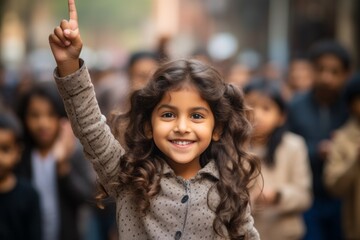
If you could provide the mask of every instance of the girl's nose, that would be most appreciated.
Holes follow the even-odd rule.
[[[182,134],[189,132],[189,126],[186,118],[184,117],[180,118],[179,117],[175,127],[174,131]]]

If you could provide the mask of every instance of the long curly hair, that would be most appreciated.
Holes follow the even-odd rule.
[[[215,121],[215,128],[221,129],[221,135],[219,141],[212,141],[200,158],[200,163],[203,168],[210,160],[214,160],[219,172],[219,180],[215,185],[220,197],[220,202],[214,211],[216,215],[213,224],[214,231],[219,235],[225,237],[225,233],[221,230],[225,226],[230,239],[236,239],[240,236],[239,227],[244,224],[246,210],[249,203],[249,183],[259,174],[259,164],[256,158],[246,152],[246,147],[250,134],[251,126],[246,117],[247,108],[244,103],[242,92],[238,88],[224,82],[220,74],[213,68],[195,60],[178,60],[163,64],[153,75],[148,84],[142,89],[133,92],[130,98],[130,111],[113,118],[112,122],[114,126],[113,132],[123,144],[127,154],[121,156],[119,178],[120,184],[128,187],[130,191],[137,200],[140,212],[146,214],[152,197],[159,193],[161,189],[160,185],[161,175],[165,158],[163,154],[157,147],[152,139],[147,136],[148,131],[151,126],[151,116],[154,109],[168,91],[177,90],[189,84],[196,88],[203,99],[207,101],[213,113]]]

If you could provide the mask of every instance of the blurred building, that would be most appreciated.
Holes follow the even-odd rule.
[[[204,47],[212,37],[218,33],[229,33],[237,38],[237,52],[248,50],[254,50],[262,56],[263,61],[274,61],[281,65],[286,65],[289,58],[305,53],[315,41],[332,38],[337,39],[345,45],[353,54],[359,68],[360,48],[359,28],[360,18],[360,1],[354,0],[248,0],[167,0],[154,0],[155,5],[167,6],[163,11],[156,11],[162,16],[156,16],[159,32],[181,40],[175,40],[177,48],[184,48],[180,43],[187,44],[186,48],[193,47]],[[192,45],[186,43],[192,41]],[[187,51],[184,49],[179,52]]]
[[[113,7],[113,12],[120,12],[122,16],[126,11],[125,7],[129,8],[128,14],[136,16],[128,21],[112,21],[113,26],[122,26],[107,32],[115,39],[120,31],[124,38],[135,31],[145,31],[142,25],[134,20],[144,17],[144,21],[149,23],[147,30],[153,33],[145,35],[141,33],[137,36],[147,36],[136,42],[133,34],[130,42],[141,44],[147,41],[157,42],[148,38],[162,39],[161,44],[168,42],[168,48],[176,55],[189,53],[197,49],[206,49],[209,41],[218,34],[222,34],[233,46],[229,49],[227,45],[218,50],[228,51],[235,50],[234,54],[250,50],[259,54],[263,61],[272,60],[284,66],[292,56],[304,53],[314,41],[326,38],[335,38],[342,42],[353,54],[358,68],[360,63],[360,33],[359,29],[360,17],[360,1],[356,0],[216,0],[152,0],[152,5],[131,3],[126,5],[123,1],[108,1],[102,5],[119,4]],[[4,61],[4,49],[13,45],[26,47],[21,52],[27,54],[35,48],[47,47],[47,35],[57,23],[56,14],[66,15],[66,2],[37,0],[0,0],[0,55]],[[5,22],[10,14],[17,22],[18,30],[14,29],[10,32],[16,33],[17,40],[12,39],[3,31]],[[93,5],[100,4],[96,1],[90,1],[78,0],[79,8],[82,14]],[[104,18],[97,15],[92,17],[88,16],[83,16],[82,26],[88,29],[95,28],[93,24],[85,25],[89,19]],[[87,39],[88,44],[101,34],[83,34]],[[142,16],[147,7],[152,19],[146,19],[150,16]],[[124,28],[124,24],[131,26],[129,31]],[[54,14],[53,11],[61,7],[61,11]],[[233,43],[230,36],[236,38],[236,44]],[[6,59],[11,51],[7,50],[5,54]],[[15,49],[13,58],[21,55],[19,51],[15,57]],[[136,9],[143,14],[136,13]],[[100,29],[96,28],[94,32]]]

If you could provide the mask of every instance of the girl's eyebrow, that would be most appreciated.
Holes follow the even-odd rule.
[[[158,111],[162,109],[163,108],[167,108],[173,110],[177,110],[178,108],[174,106],[167,104],[164,104],[160,105],[157,109]],[[200,106],[192,108],[191,107],[191,111],[197,111],[202,110],[207,112],[211,112],[210,111],[208,108]]]

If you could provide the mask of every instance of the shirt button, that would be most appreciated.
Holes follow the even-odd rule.
[[[175,240],[179,240],[181,238],[182,234],[182,232],[181,231],[177,231],[175,234]]]
[[[189,197],[190,196],[186,195],[181,199],[181,203],[186,203],[188,201]]]

